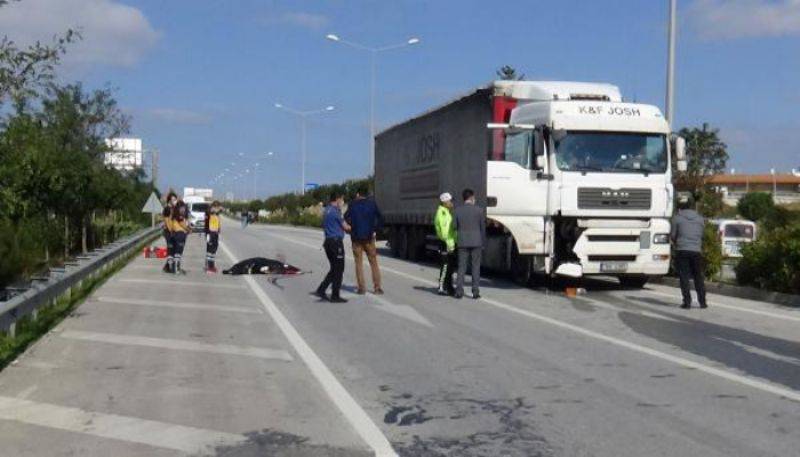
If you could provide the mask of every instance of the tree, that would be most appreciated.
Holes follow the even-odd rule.
[[[745,218],[751,220],[758,222],[763,221],[773,211],[775,206],[771,194],[764,192],[749,192],[740,199],[737,205],[738,213]]]
[[[509,65],[505,65],[496,71],[496,75],[502,80],[509,80],[511,81],[524,79],[525,75],[517,75],[516,69]]]
[[[708,176],[724,172],[729,157],[726,144],[719,139],[719,129],[710,128],[707,123],[703,123],[701,128],[682,128],[679,133],[686,141],[687,169],[684,173],[677,170],[675,157],[673,157],[673,173],[675,177],[676,190],[692,193],[696,201],[710,203],[706,207],[712,211],[703,211],[710,215],[717,215],[722,208],[721,204],[715,203],[715,196],[706,194],[715,192],[711,189],[706,188],[705,183]]]

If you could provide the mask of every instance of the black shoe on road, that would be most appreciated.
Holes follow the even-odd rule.
[[[708,305],[704,303],[701,303],[699,307],[702,309],[704,309],[708,308]]]
[[[347,303],[348,301],[348,300],[341,297],[332,297],[330,300],[331,303]]]
[[[477,299],[476,300],[481,298],[481,297],[480,293],[476,292],[474,292],[472,296],[473,299]]]
[[[437,294],[441,296],[445,296],[452,295],[449,292],[441,289],[437,291]]]
[[[690,309],[691,306],[687,304],[684,304],[680,306],[680,308],[685,309]]]
[[[454,296],[454,298],[458,299],[462,299],[463,297],[463,293],[456,292],[453,296]]]

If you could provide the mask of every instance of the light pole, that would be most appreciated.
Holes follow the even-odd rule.
[[[306,162],[306,130],[307,118],[312,115],[324,113],[335,110],[334,106],[330,105],[324,108],[306,111],[301,111],[293,109],[276,102],[274,105],[276,108],[284,110],[301,118],[301,195],[304,195],[305,191],[306,171],[305,172]]]
[[[326,39],[339,43],[361,50],[370,52],[370,66],[371,70],[370,91],[370,171],[374,176],[374,166],[375,162],[374,155],[375,118],[374,114],[376,77],[376,59],[377,53],[402,48],[420,43],[420,39],[416,37],[412,37],[402,43],[380,47],[372,47],[340,38],[337,34],[327,34]]]
[[[669,16],[668,39],[668,55],[667,70],[665,114],[670,129],[674,130],[673,124],[674,112],[674,78],[675,56],[676,28],[676,19],[677,0],[669,0]]]

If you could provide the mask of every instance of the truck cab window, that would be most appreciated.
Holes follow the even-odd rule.
[[[524,168],[529,169],[531,160],[532,150],[532,132],[528,131],[506,135],[505,152],[505,161],[508,161],[517,163]]]

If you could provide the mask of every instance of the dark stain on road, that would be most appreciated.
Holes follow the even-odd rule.
[[[746,399],[749,398],[745,395],[722,394],[719,394],[714,396],[715,398],[724,399]]]
[[[655,374],[650,376],[650,378],[660,379],[667,378],[671,378],[675,377],[675,374],[669,373],[665,374]]]
[[[239,444],[218,446],[214,448],[212,456],[217,457],[261,457],[265,456],[276,457],[364,457],[373,456],[371,452],[353,449],[330,447],[332,446],[310,444],[308,438],[288,433],[266,429],[245,433],[245,441]],[[199,455],[208,455],[206,452]]]
[[[384,423],[389,424],[394,424],[400,426],[406,426],[422,424],[435,418],[426,415],[427,411],[423,408],[417,405],[413,406],[393,406],[384,416]]]
[[[538,385],[540,386],[535,386],[534,389],[539,390],[546,390],[557,389],[561,387],[561,385]]]
[[[433,396],[416,400],[434,412],[449,411],[446,417],[454,421],[466,420],[463,424],[458,422],[452,430],[464,431],[462,435],[442,436],[424,436],[420,433],[413,435],[409,442],[394,442],[394,448],[401,457],[472,457],[487,456],[526,457],[551,456],[556,454],[551,445],[536,431],[532,415],[535,405],[526,402],[524,398],[483,400],[464,398],[451,393],[440,396]]]
[[[670,407],[674,405],[667,403],[663,404],[659,404],[643,402],[639,402],[636,406],[641,407],[651,408],[666,407]]]

